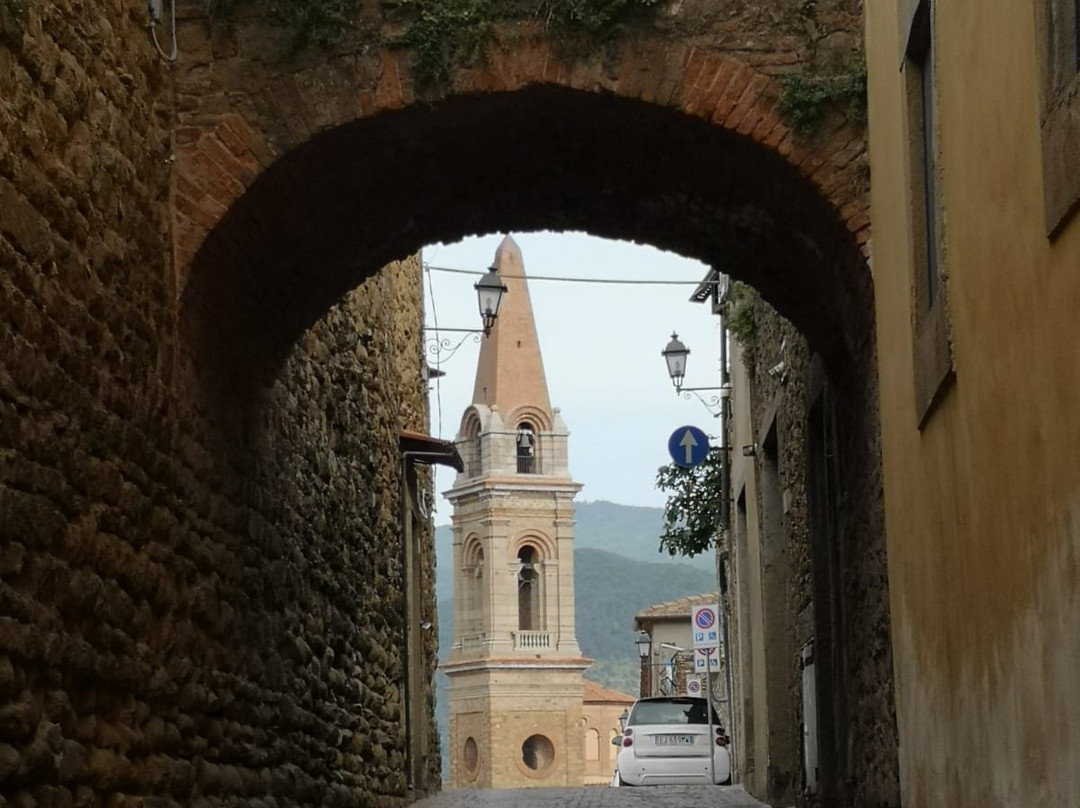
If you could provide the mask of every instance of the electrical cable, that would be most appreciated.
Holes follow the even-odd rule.
[[[536,275],[508,275],[500,274],[501,278],[514,279],[527,278],[528,280],[606,284],[639,285],[683,285],[700,286],[704,283],[700,280],[642,279],[618,279],[582,278]],[[483,271],[470,270],[436,266],[424,263],[425,270],[470,275],[484,275]],[[712,281],[708,283],[716,283],[719,281]]]
[[[175,62],[178,56],[178,46],[176,30],[176,5],[179,0],[170,0],[171,14],[171,35],[172,43],[171,54],[166,54],[160,45],[156,32],[156,28],[158,20],[153,5],[153,0],[150,0],[149,7],[149,27],[153,43],[157,51],[162,58],[169,62]]]
[[[433,324],[436,331],[438,330],[438,320],[433,283],[430,268],[426,265],[422,265],[427,275],[429,297],[431,301]],[[437,435],[441,440],[442,436],[442,412],[441,389],[441,382],[439,376],[435,380],[435,387],[438,418],[437,423],[438,428]],[[436,369],[439,369],[439,362],[436,358]],[[423,360],[426,364],[426,355]]]

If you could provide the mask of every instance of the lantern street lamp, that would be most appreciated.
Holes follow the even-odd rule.
[[[425,381],[445,375],[439,365],[449,360],[460,347],[471,337],[474,343],[480,342],[480,335],[489,336],[498,315],[502,300],[508,289],[498,276],[496,267],[492,266],[473,287],[477,293],[479,310],[482,321],[482,328],[424,327],[427,331],[436,333],[434,337],[425,338],[426,350],[433,358],[434,366],[428,366],[426,362],[421,374]],[[451,338],[441,337],[441,332],[455,332],[466,335],[455,341]]]
[[[639,636],[635,643],[639,653],[639,657],[644,660],[649,658],[651,653],[651,638],[648,633],[642,632]]]
[[[502,282],[497,273],[497,268],[493,265],[488,271],[474,286],[478,294],[479,311],[482,318],[484,336],[488,336],[498,315],[503,296],[507,293],[508,289]]]
[[[687,360],[691,350],[679,340],[677,334],[673,333],[670,341],[661,353],[665,360],[668,372],[677,394],[682,394],[684,398],[690,399],[692,393],[696,396],[714,417],[719,417],[721,400],[726,399],[730,390],[730,385],[706,387],[682,387],[685,375]],[[715,391],[721,391],[719,396],[710,396],[708,401],[697,393],[701,391]]]
[[[685,375],[686,364],[690,351],[678,338],[678,334],[673,332],[671,340],[661,352],[667,365],[668,372],[677,392],[681,389],[682,382]]]

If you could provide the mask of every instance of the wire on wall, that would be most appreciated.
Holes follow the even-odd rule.
[[[162,48],[157,35],[157,26],[164,21],[164,15],[163,0],[147,0],[147,5],[149,21],[148,25],[153,43],[160,56],[168,62],[174,62],[178,56],[178,46],[176,30],[176,6],[177,0],[169,0],[170,8],[171,49],[168,54]]]
[[[425,264],[424,269],[427,276],[429,296],[431,304],[433,324],[437,332],[438,328],[438,317],[435,296],[430,267]],[[437,436],[442,438],[442,414],[441,385],[440,378],[435,378],[435,385],[437,412]],[[438,367],[438,361],[435,366]]]

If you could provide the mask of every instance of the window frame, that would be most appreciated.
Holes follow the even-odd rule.
[[[915,5],[908,23],[903,65],[908,141],[908,170],[910,197],[910,238],[913,247],[911,285],[915,411],[918,428],[922,429],[955,378],[948,306],[943,194],[941,184],[940,120],[938,115],[937,50],[934,31],[934,6],[932,0],[921,0]]]
[[[1080,139],[1080,0],[1040,0],[1036,3],[1041,65],[1040,128],[1042,145],[1045,225],[1047,237],[1054,240],[1080,208],[1080,150],[1074,146]]]

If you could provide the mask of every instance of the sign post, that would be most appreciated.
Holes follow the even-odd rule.
[[[695,673],[703,672],[706,691],[706,701],[708,732],[710,781],[715,785],[715,738],[713,720],[713,699],[712,672],[719,669],[720,662],[719,657],[720,638],[719,629],[719,608],[717,604],[706,604],[693,607],[692,620],[693,645],[695,653]]]

